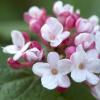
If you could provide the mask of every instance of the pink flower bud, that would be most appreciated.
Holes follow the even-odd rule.
[[[68,30],[72,29],[75,25],[75,21],[76,21],[73,16],[69,16],[66,18],[65,25],[65,29]]]
[[[18,69],[20,65],[20,64],[18,61],[14,61],[13,58],[8,58],[7,62],[10,66],[10,67],[14,69]]]
[[[26,11],[23,15],[24,21],[27,23],[29,23],[32,18]]]
[[[31,46],[30,44],[30,48],[34,48],[35,47],[40,50],[42,49],[41,45],[36,41],[32,41]]]
[[[31,20],[29,24],[29,26],[32,32],[34,32],[38,34],[40,34],[40,30],[42,26],[42,22],[38,20]]]
[[[66,18],[71,15],[70,14],[69,12],[63,12],[65,13],[60,13],[62,14],[58,15],[58,19],[64,26]]]
[[[57,92],[62,93],[63,93],[68,89],[66,88],[58,87],[56,88]]]
[[[29,42],[30,40],[30,38],[27,32],[22,32],[22,34],[26,42]]]
[[[7,62],[10,66],[10,67],[14,69],[27,68],[31,68],[34,62],[27,62],[21,63],[17,61],[14,61],[13,58],[8,58]]]
[[[65,49],[65,53],[67,58],[71,58],[69,57],[76,51],[76,47],[75,46],[71,46]]]

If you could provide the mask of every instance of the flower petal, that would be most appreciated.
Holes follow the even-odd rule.
[[[16,62],[19,58],[20,60],[20,58],[29,47],[31,43],[32,42],[28,42],[24,45],[26,46],[23,46],[23,48],[21,50],[16,53],[16,54],[13,58]]]
[[[60,87],[67,88],[71,85],[70,81],[67,75],[65,76],[60,76],[62,75],[58,76],[58,84]]]
[[[86,52],[87,54],[87,58],[90,59],[97,59],[99,55],[96,49],[92,49]]]
[[[80,34],[77,36],[76,36],[75,40],[75,44],[77,47],[80,43],[81,44],[85,47],[83,48],[88,48],[90,45],[91,47],[91,45],[94,41],[93,36],[90,34],[86,33],[82,33]]]
[[[69,4],[66,4],[66,6],[65,4],[63,8],[64,12],[66,11],[67,12],[73,13],[74,9],[75,8],[71,5]]]
[[[51,34],[51,30],[47,24],[46,24],[42,26],[41,31],[42,38],[47,41],[50,42],[52,33]]]
[[[47,88],[47,89],[51,90],[56,88],[58,84],[57,85],[57,80],[56,76],[50,75],[44,75],[41,79],[41,80],[43,87]]]
[[[86,70],[83,70],[75,69],[71,72],[71,76],[72,78],[75,82],[80,82],[78,83],[85,81],[86,79]]]
[[[82,65],[85,61],[85,56],[81,54],[83,53],[80,52],[76,52],[72,54],[70,58],[74,66],[74,67],[78,68],[78,67],[82,62]]]
[[[96,85],[99,81],[100,80],[99,77],[98,78],[95,74],[88,72],[87,71],[87,76],[86,81],[93,85]]]
[[[66,31],[58,35],[58,36],[62,41],[69,37],[70,36],[70,32],[68,31]]]
[[[12,40],[13,44],[17,46],[18,48],[22,48],[24,46],[25,42],[25,40],[21,32],[16,30],[15,30],[11,32]]]
[[[60,33],[62,33],[63,29],[63,27],[61,23],[55,18],[53,17],[49,17],[46,22],[47,26],[48,25],[52,32],[50,33],[56,34],[56,35]]]
[[[26,51],[29,47],[31,43],[32,42],[27,42],[22,48],[20,51],[22,52]]]
[[[63,2],[62,1],[58,1],[54,3],[53,10],[56,15],[59,15],[62,10],[63,6]]]
[[[100,100],[100,80],[99,83],[93,87],[91,89],[92,95],[98,99],[96,100]]]
[[[88,60],[88,62],[86,63],[86,67],[88,70],[88,71],[96,73],[100,73],[100,59],[92,59]]]
[[[6,53],[10,54],[14,54],[18,52],[18,48],[14,45],[9,45],[5,47],[3,47],[3,52]]]
[[[98,16],[94,15],[90,17],[89,20],[94,26],[98,24],[99,24],[99,20]]]
[[[96,48],[99,53],[100,53],[100,32],[98,32],[100,31],[96,32],[95,38]]]
[[[66,59],[63,59],[58,61],[58,66],[57,67],[60,73],[64,75],[65,75],[71,72],[72,65],[70,60]]]
[[[47,63],[37,62],[39,63],[35,63],[32,68],[33,73],[39,76],[45,75],[46,73],[46,75],[50,73],[50,67],[48,63]]]
[[[29,11],[29,15],[34,18],[38,18],[37,19],[41,16],[42,12],[43,11],[36,6],[34,6],[30,8]]]
[[[50,52],[47,57],[47,61],[50,65],[50,67],[53,67],[51,68],[56,67],[57,67],[57,63],[60,58],[58,54],[59,53],[54,52]]]
[[[23,54],[24,53],[19,51],[14,55],[13,60],[15,61],[19,60],[22,56]]]
[[[50,45],[53,47],[56,47],[62,43],[62,40],[60,38],[56,38],[56,39],[51,41]]]

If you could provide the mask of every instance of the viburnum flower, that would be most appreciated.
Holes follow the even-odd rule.
[[[41,18],[44,13],[45,15],[45,10],[43,9],[38,8],[37,6],[34,6],[30,8],[29,11],[24,14],[24,17],[25,21],[29,23],[30,21],[31,20],[35,20],[33,21],[40,19]]]
[[[58,87],[59,86],[64,88],[68,88],[70,85],[70,81],[67,75],[69,72],[70,74],[71,68],[71,64],[70,60],[66,59],[61,59],[60,61],[60,58],[58,54],[59,53],[54,52],[50,52],[47,57],[47,63],[41,62],[37,62],[39,63],[34,64],[32,69],[34,74],[35,74],[41,77],[41,81],[43,86],[44,87],[51,90],[52,89],[54,89]]]
[[[81,33],[75,37],[75,45],[77,46],[81,44],[85,49],[89,48],[94,45],[94,35],[93,34],[85,33]]]
[[[22,56],[22,54],[24,51],[27,50],[29,47],[30,46],[30,41],[29,41],[26,43],[26,39],[29,38],[26,36],[26,38],[24,37],[25,35],[23,35],[23,33],[21,33],[20,31],[15,30],[11,32],[12,42],[14,43],[12,45],[8,45],[9,46],[3,47],[3,51],[4,53],[8,53],[8,54],[15,54],[15,56],[13,57],[14,58],[14,60],[18,60],[20,58],[20,56]],[[26,44],[25,43],[26,43]]]
[[[100,73],[100,59],[96,58],[96,55],[94,54],[92,54],[93,53],[95,52],[93,51],[91,51],[91,54],[93,55],[90,55],[90,52],[89,55],[87,51],[87,54],[83,49],[81,45],[80,44],[77,48],[76,52],[72,54],[70,60],[72,61],[73,67],[71,72],[71,76],[74,81],[77,82],[82,82],[86,81],[90,84],[94,85],[98,83],[99,82],[99,78],[93,73]]]
[[[53,7],[53,11],[56,15],[58,20],[63,24],[64,28],[64,29],[69,30],[75,27],[76,20],[78,19],[80,15],[80,11],[78,10],[77,9],[75,13],[74,11],[74,7],[72,5],[68,4],[63,5],[63,2],[62,1],[58,1],[56,2],[55,2]]]
[[[29,25],[30,29],[34,32],[39,33],[41,28],[41,27],[44,23],[47,18],[46,12],[45,9],[41,9],[36,6],[34,6],[30,8],[29,11],[24,13],[24,19]]]
[[[54,3],[53,10],[56,15],[58,15],[64,12],[66,12],[73,13],[74,11],[74,7],[73,6],[69,4],[63,5],[63,2],[62,1],[58,1]]]
[[[91,22],[89,22],[89,20],[83,18],[79,18],[76,23],[76,28],[78,33],[80,33],[91,32],[93,28],[93,26]]]
[[[50,42],[50,46],[55,47],[56,47],[61,44],[63,40],[67,39],[69,37],[70,33],[69,31],[63,31],[63,27],[62,24],[55,18],[51,17],[47,19],[46,23],[42,26],[41,31],[42,38],[47,41]]]
[[[89,18],[88,19],[84,18],[79,18],[76,22],[76,28],[78,33],[93,33],[99,29],[100,29],[99,24],[98,26],[99,20],[99,18],[95,15],[94,15]]]
[[[100,82],[99,80],[98,84],[92,87],[91,88],[91,92],[94,97],[98,100],[100,100]]]

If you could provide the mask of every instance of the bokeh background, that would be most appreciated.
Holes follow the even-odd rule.
[[[55,0],[0,0],[0,47],[1,47],[7,44],[11,43],[11,39],[10,34],[11,30],[16,29],[23,31],[29,32],[29,34],[33,37],[31,38],[35,38],[33,34],[30,31],[27,24],[24,22],[23,17],[23,13],[29,9],[29,7],[33,6],[34,5],[41,7],[45,7],[47,10],[48,14],[53,14],[52,12],[52,8],[54,1],[57,1]],[[100,17],[100,0],[61,0],[65,3],[69,3],[73,5],[74,5],[75,8],[79,8],[81,12],[81,16],[86,17],[86,18],[90,16],[95,14]],[[70,99],[71,96],[74,98],[69,100],[95,100],[85,88],[77,85],[74,85],[77,87],[75,88],[73,86],[71,92],[67,95]],[[4,63],[6,62],[6,58],[5,57],[3,58],[4,55],[2,53],[0,48],[0,59],[4,59],[0,61],[4,61],[2,62],[0,62],[0,67],[2,66],[3,68],[3,64],[5,65]],[[78,88],[82,88],[78,90],[76,90],[76,94],[74,96],[74,92],[73,89],[76,89]],[[82,93],[83,93],[85,94],[82,94],[82,99],[81,96],[77,97]],[[86,91],[87,93],[86,95],[85,93]],[[83,92],[82,90],[83,88]]]

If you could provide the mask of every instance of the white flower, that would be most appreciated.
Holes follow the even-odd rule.
[[[36,6],[34,6],[30,8],[28,12],[29,15],[34,19],[39,19],[41,16],[43,12],[44,11]]]
[[[77,46],[81,44],[82,44],[85,49],[89,48],[94,42],[94,35],[93,34],[85,33],[80,33],[79,35],[75,37],[75,45]]]
[[[38,61],[36,60],[40,61],[42,59],[43,55],[43,50],[39,50],[39,49],[35,47],[31,49],[30,49],[25,52],[26,57],[28,61]]]
[[[66,12],[73,13],[74,9],[74,7],[72,5],[68,4],[63,5],[63,2],[62,1],[59,1],[55,2],[55,3],[53,7],[53,10],[56,15],[58,15],[64,12]]]
[[[92,87],[91,88],[91,92],[94,97],[98,100],[100,100],[100,80],[99,83],[96,85]]]
[[[91,22],[88,20],[83,18],[79,18],[76,23],[76,26],[77,32],[81,33],[86,32],[91,32],[93,30],[93,26]]]
[[[14,31],[11,32],[11,35],[13,44],[11,45],[9,45],[5,47],[3,47],[3,52],[6,53],[11,54],[15,54],[14,58],[13,56],[14,60],[18,60],[22,55],[22,54],[26,49],[27,51],[28,46],[29,48],[30,42],[27,42],[25,45],[25,39],[21,32],[19,31],[14,30]]]
[[[69,37],[70,33],[71,32],[65,31],[63,33],[63,28],[62,24],[55,18],[51,17],[47,19],[46,23],[42,26],[41,30],[42,38],[47,41],[51,43],[50,44],[52,47],[56,47],[61,44],[62,41]]]
[[[98,54],[92,54],[97,52],[93,51],[95,50],[86,53],[83,49],[81,45],[80,44],[77,48],[77,51],[74,53],[72,55],[70,59],[71,59],[73,66],[71,73],[71,76],[73,80],[77,82],[81,82],[86,81],[91,84],[94,85],[98,83],[99,79],[94,73],[100,73],[100,59],[96,58],[96,55]]]
[[[34,73],[35,74],[41,77],[41,81],[43,86],[44,87],[51,90],[52,89],[54,89],[58,86],[65,88],[68,88],[70,85],[70,81],[67,75],[69,72],[70,74],[71,68],[71,62],[67,59],[61,59],[60,61],[60,58],[58,54],[59,53],[54,52],[50,52],[47,57],[47,63],[41,62],[37,62],[39,63],[34,64],[32,69]]]
[[[99,20],[98,16],[94,15],[92,16],[88,19],[92,24],[93,26],[98,25],[99,21]]]

